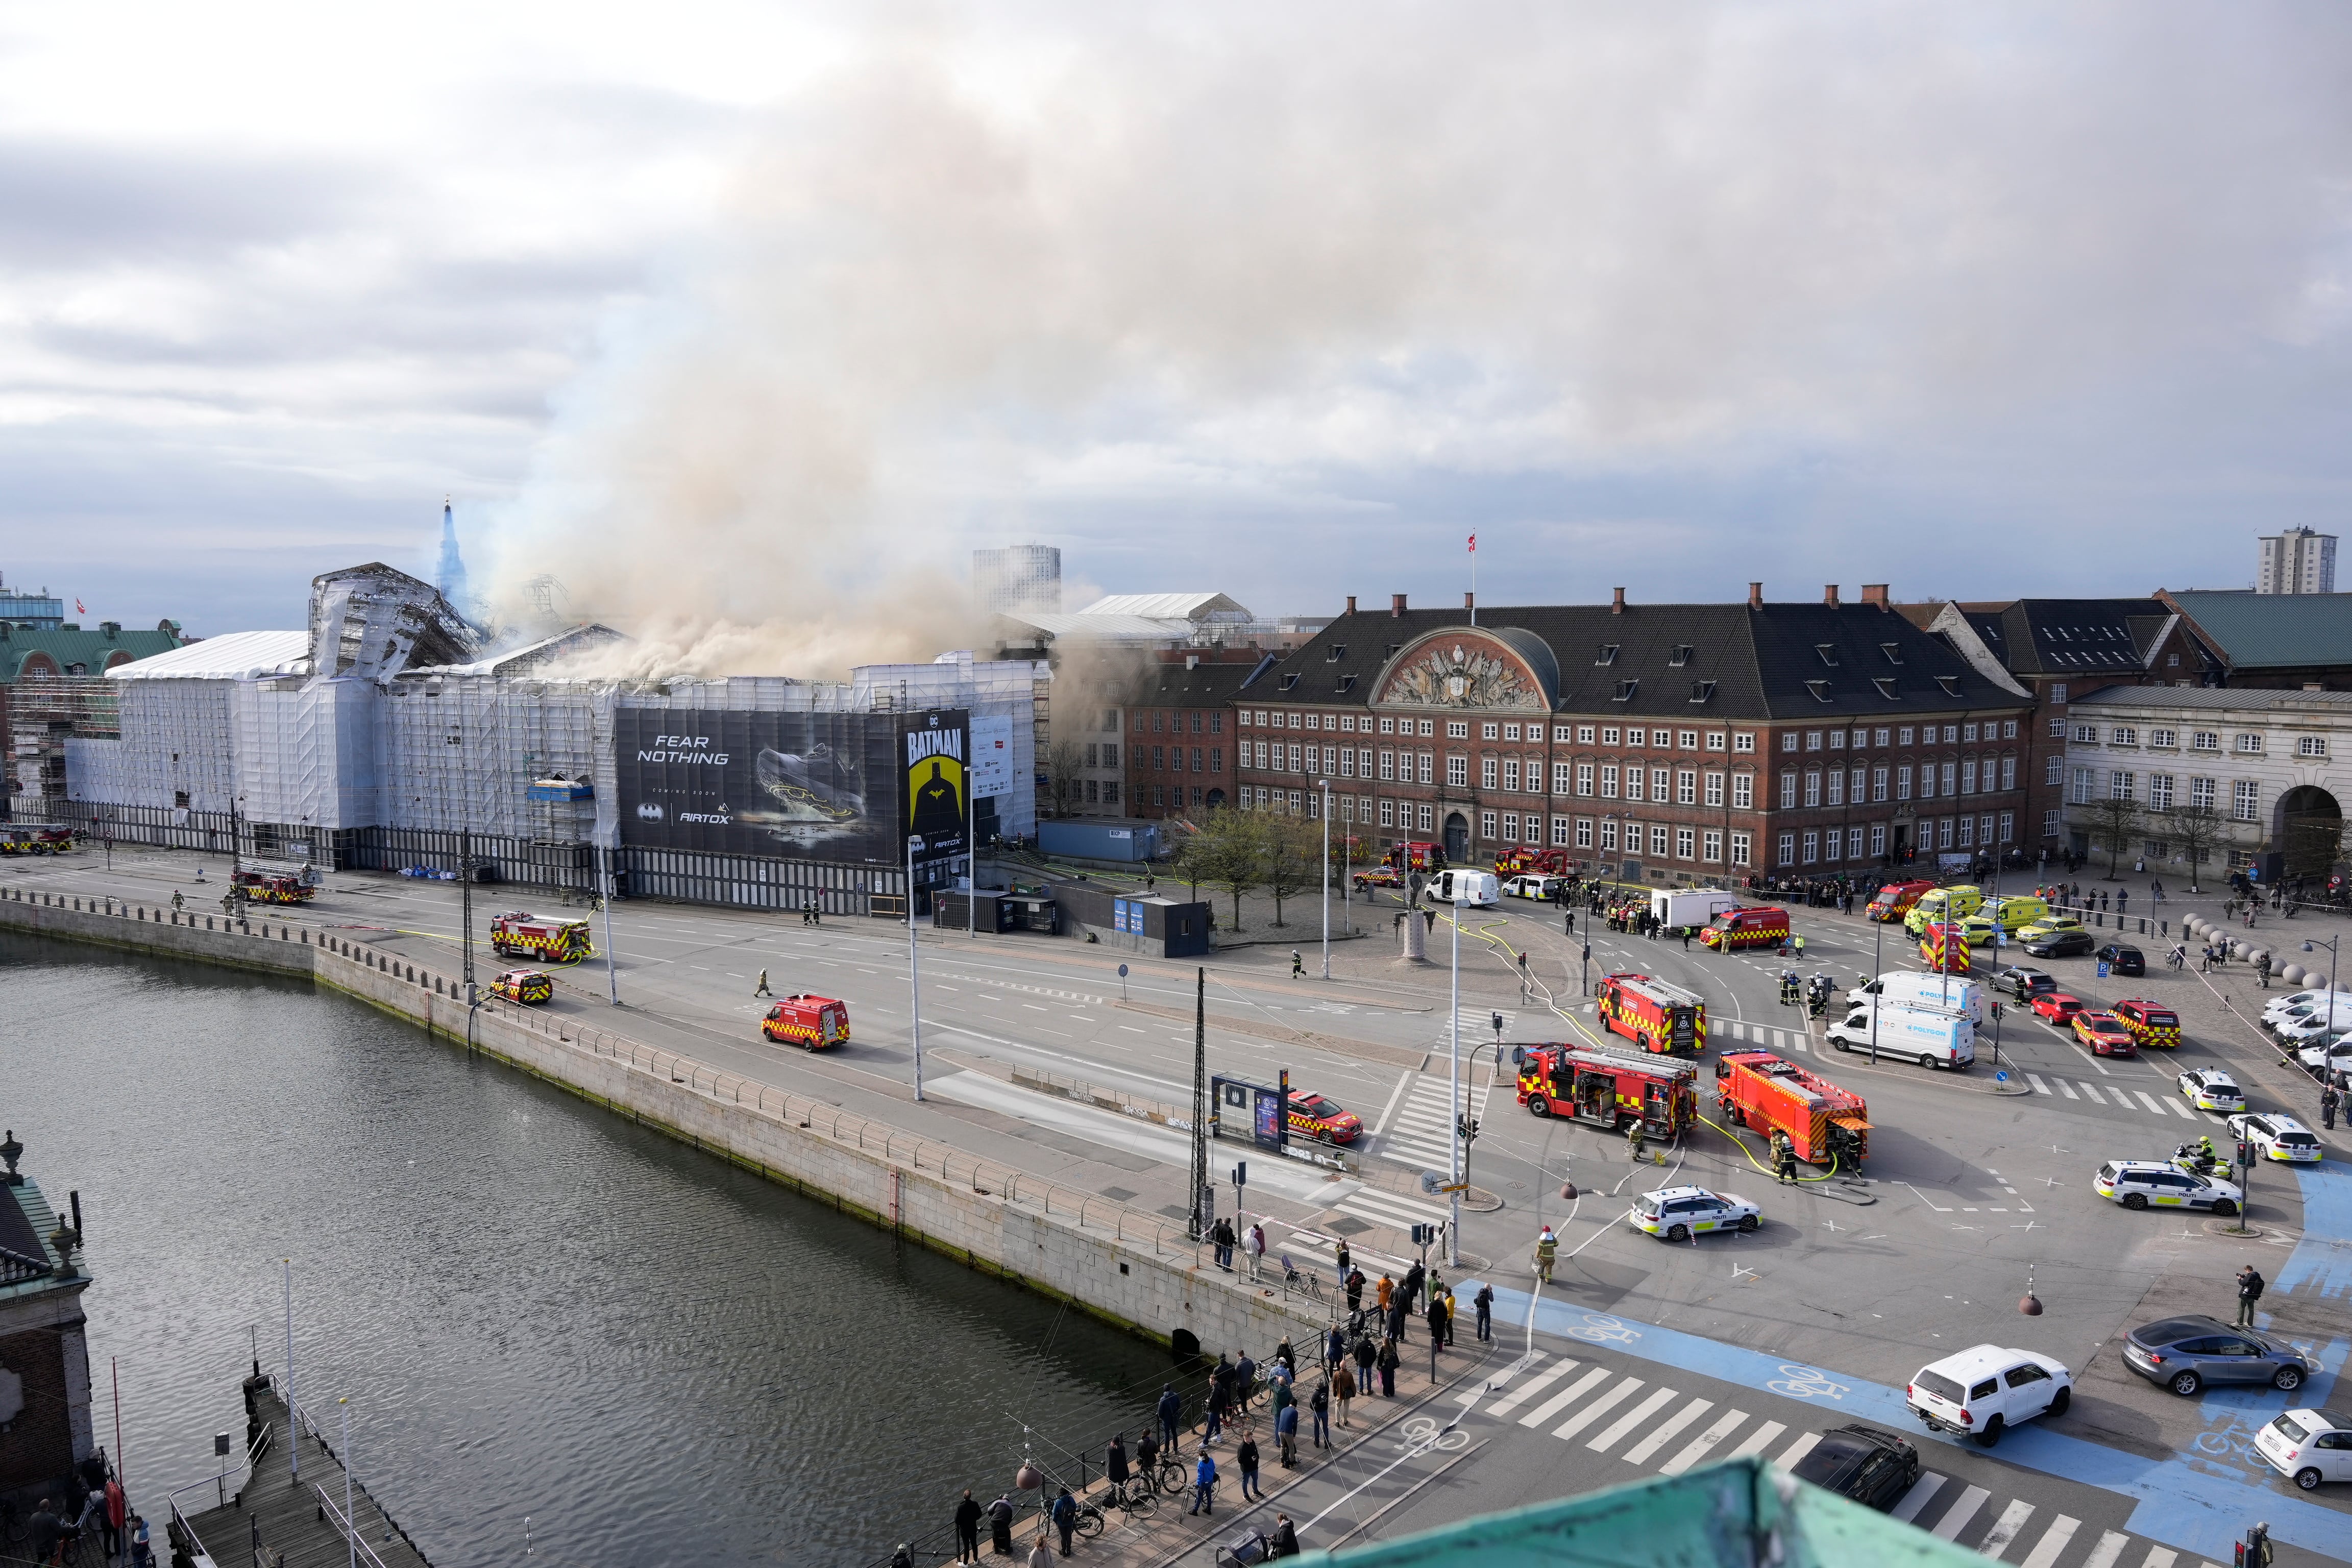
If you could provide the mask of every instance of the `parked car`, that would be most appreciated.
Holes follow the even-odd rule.
[[[2089,952],[2094,949],[2094,939],[2088,931],[2077,928],[2052,932],[2026,941],[2022,943],[2023,951],[2029,955],[2042,958],[2068,956]]]
[[[2352,1413],[2306,1408],[2285,1412],[2262,1428],[2253,1446],[2262,1458],[2305,1491],[2314,1490],[2325,1481],[2352,1480]]]
[[[1920,1462],[1916,1447],[1905,1437],[1867,1426],[1855,1424],[1828,1429],[1791,1470],[1794,1477],[1883,1512],[1892,1509],[1919,1479]]]
[[[2210,1384],[2267,1384],[2283,1391],[2294,1391],[2322,1369],[2319,1363],[2276,1337],[2230,1326],[2206,1315],[2170,1318],[2128,1331],[2122,1358],[2129,1369],[2184,1397],[2193,1396]]]
[[[1982,1447],[1995,1447],[2006,1426],[2043,1415],[2063,1415],[2071,1403],[2072,1374],[2062,1363],[2035,1353],[1986,1343],[1948,1355],[1916,1373],[1906,1389],[1906,1404],[1931,1428],[1974,1438]]]
[[[2042,970],[2026,966],[2010,966],[2002,970],[1995,976],[1993,984],[1999,988],[2009,992],[2021,1001],[2030,1001],[2035,996],[2055,991],[2058,987],[2056,977]]]
[[[2071,994],[2053,992],[2040,993],[2034,995],[2030,1005],[2032,1012],[2046,1022],[2062,1026],[2068,1026],[2074,1016],[2084,1010],[2084,1005]]]
[[[1521,874],[1511,877],[1502,887],[1504,896],[1540,901],[1557,901],[1562,895],[1566,886],[1565,879],[1557,876],[1535,874]]]
[[[2144,955],[2138,948],[2120,943],[2109,943],[2096,949],[2094,956],[2099,962],[2108,965],[2113,974],[2136,977],[2144,975],[2146,971]]]
[[[2185,1069],[2177,1076],[2177,1084],[2183,1095],[2199,1110],[2227,1113],[2242,1110],[2244,1105],[2243,1093],[2227,1070],[2216,1068]]]
[[[2297,1061],[2309,1072],[2318,1078],[2352,1069],[2352,1030],[2347,1030],[2325,1041],[2305,1046],[2297,1051]]]
[[[2294,1117],[2279,1112],[2248,1112],[2229,1117],[2227,1126],[2233,1138],[2252,1143],[2260,1156],[2285,1163],[2318,1163],[2323,1157],[2323,1148],[2316,1135]]]

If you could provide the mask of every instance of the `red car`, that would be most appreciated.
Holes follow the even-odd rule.
[[[1306,1090],[1293,1089],[1290,1095],[1289,1128],[1292,1133],[1328,1144],[1349,1143],[1360,1136],[1362,1127],[1360,1118],[1325,1097]]]
[[[2075,1015],[2084,1010],[2084,1004],[2070,994],[2054,992],[2035,996],[2031,1003],[2032,1010],[2046,1021],[2062,1026],[2069,1024]]]
[[[1382,866],[1355,873],[1351,879],[1356,890],[1367,890],[1373,888],[1397,888],[1405,885],[1405,875],[1393,867]]]
[[[2085,1010],[2076,1014],[2072,1021],[2075,1037],[2099,1056],[2133,1057],[2137,1055],[2137,1044],[2130,1031],[2120,1018],[2109,1012]]]

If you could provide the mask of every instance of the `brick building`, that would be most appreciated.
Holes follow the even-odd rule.
[[[1125,707],[1127,764],[1125,789],[1129,816],[1160,818],[1193,814],[1230,805],[1236,784],[1233,701],[1244,688],[1276,664],[1275,658],[1251,650],[1244,658],[1237,649],[1231,658],[1173,651],[1133,684]]]
[[[1398,595],[1388,612],[1348,613],[1234,694],[1237,785],[1246,806],[1315,813],[1326,780],[1341,819],[1384,847],[1404,839],[1435,839],[1455,862],[1482,861],[1511,843],[1564,847],[1583,868],[1662,880],[1865,869],[1915,854],[1978,854],[2019,847],[2030,700],[1891,608],[1883,585],[1865,586],[1862,602],[1767,603],[1754,584],[1748,603],[1727,605],[1611,605],[1492,608],[1416,612]]]
[[[55,1241],[60,1219],[36,1184],[15,1170],[21,1150],[10,1133],[5,1151],[8,1171],[0,1180],[0,1496],[17,1498],[27,1514],[43,1489],[94,1452],[89,1364],[81,1297],[91,1282],[78,1260],[60,1254]]]
[[[69,738],[109,738],[119,734],[114,687],[104,678],[106,671],[184,645],[178,623],[163,620],[153,630],[128,629],[111,620],[86,632],[79,624],[0,621],[0,738],[7,746],[7,765],[0,771],[0,808],[10,808],[20,795],[30,811],[42,812],[65,796],[65,741]]]

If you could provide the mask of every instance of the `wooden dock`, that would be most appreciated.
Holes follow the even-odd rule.
[[[427,1560],[362,1486],[353,1485],[351,1495],[356,1520],[356,1547],[343,1522],[346,1478],[340,1458],[306,1418],[298,1424],[289,1421],[288,1406],[274,1384],[260,1384],[251,1390],[255,1416],[271,1435],[240,1489],[224,1504],[195,1514],[175,1505],[172,1528],[185,1539],[199,1563],[219,1568],[347,1568],[354,1557],[363,1568],[431,1568]],[[214,1494],[200,1489],[189,1500],[198,1505],[215,1500]]]

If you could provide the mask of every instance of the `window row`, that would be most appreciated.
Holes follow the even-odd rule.
[[[1187,732],[1201,733],[1223,734],[1224,713],[1222,710],[1182,711],[1136,709],[1131,710],[1133,733],[1147,733],[1147,712],[1150,732]],[[1116,729],[1113,721],[1104,727]],[[1113,713],[1107,716],[1115,720]]]
[[[1884,858],[1888,852],[1888,825],[1881,824],[1801,832],[1788,831],[1777,835],[1775,865],[1783,867],[1861,861]],[[1919,819],[1914,827],[1917,837],[1914,847],[1918,852],[1989,849],[2012,843],[2015,832],[2015,813]]]
[[[1137,771],[1207,773],[1221,773],[1224,771],[1224,753],[1222,747],[1146,746],[1135,745],[1130,748],[1130,766]]]
[[[1849,741],[1853,749],[1938,744],[1945,744],[1975,743],[1980,741],[2014,740],[2018,734],[2018,720],[2011,720],[1973,721],[1940,725],[1879,726],[1874,729],[1854,728]],[[1843,729],[1827,731],[1783,731],[1781,738],[1782,752],[1847,750],[1850,733]]]
[[[2013,790],[2016,786],[2017,758],[2009,756],[1918,764],[1916,771],[1912,763],[1782,772],[1778,779],[1780,808],[1832,806],[1921,799]]]
[[[2079,721],[2072,726],[2072,740],[2078,744],[2138,749],[2143,745],[2142,731],[2136,725],[2106,725]],[[2242,755],[2265,755],[2266,739],[2261,732],[2233,732],[2229,750]],[[2306,758],[2326,758],[2330,755],[2328,738],[2323,735],[2295,736],[2295,755]],[[2145,732],[2146,749],[2170,750],[2181,748],[2179,731],[2168,728],[2148,728]],[[2216,753],[2223,749],[2221,731],[2197,730],[2189,731],[2188,751]],[[2061,732],[2061,721],[2053,721],[2053,735]]]
[[[2105,796],[2099,794],[2097,771],[2088,767],[2074,767],[2069,798],[2074,805],[2087,805],[2099,798],[2144,804],[2151,809],[2168,811],[2182,804],[2200,811],[2219,810],[2219,781],[2211,777],[2189,776],[2185,797],[2179,789],[2179,778],[2167,773],[2141,775],[2132,771],[2112,770],[2106,773]],[[2242,822],[2257,821],[2260,805],[2259,780],[2231,780],[2229,817]]]

